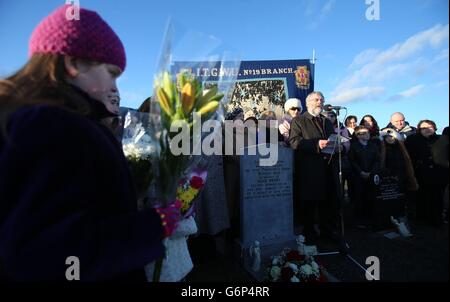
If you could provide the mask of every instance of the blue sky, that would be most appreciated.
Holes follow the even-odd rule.
[[[369,6],[365,0],[230,0],[225,1],[205,0],[166,0],[162,1],[120,0],[80,0],[81,6],[98,11],[117,33],[124,43],[127,54],[127,68],[118,83],[122,96],[122,106],[137,107],[152,91],[152,84],[168,16],[187,27],[216,37],[240,51],[243,60],[274,60],[311,58],[313,48],[316,52],[315,89],[323,92],[328,103],[346,106],[349,114],[354,114],[360,118],[365,114],[373,114],[381,126],[387,125],[391,112],[402,111],[411,124],[416,125],[419,120],[425,118],[435,120],[440,130],[449,124],[449,31],[448,0],[380,0],[380,20],[368,21],[365,13]],[[32,31],[39,21],[58,6],[64,4],[65,0],[15,0],[0,0],[0,77],[6,76],[26,63],[28,42]]]

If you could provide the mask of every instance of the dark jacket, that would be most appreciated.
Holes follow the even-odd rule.
[[[449,142],[448,127],[446,127],[443,132],[442,134],[437,141],[433,144],[432,148],[432,152],[433,160],[436,165],[444,168],[449,169]]]
[[[350,149],[348,156],[352,166],[354,173],[356,177],[360,176],[361,172],[377,173],[380,169],[380,154],[378,146],[374,142],[370,140],[366,146],[363,145],[357,140],[352,141]]]
[[[437,184],[444,185],[448,183],[448,171],[443,167],[435,164],[432,151],[435,144],[439,141],[440,135],[435,134],[427,138],[417,132],[416,134],[409,136],[405,144],[410,155],[417,179],[420,184]]]
[[[393,124],[391,123],[389,123],[386,127],[386,128],[390,128],[396,131],[403,136],[404,140],[405,139],[411,135],[415,134],[417,131],[416,127],[410,126],[408,122],[405,122],[405,126],[400,130],[397,130]]]
[[[407,174],[406,167],[407,163],[399,147],[398,143],[392,144],[385,143],[384,168],[388,170],[390,174],[400,177],[401,181],[406,183],[407,178]]]
[[[331,169],[335,172],[336,165],[334,158],[329,165],[327,156],[321,153],[318,144],[319,140],[326,140],[330,135],[334,133],[334,128],[330,120],[321,116],[322,127],[321,131],[312,119],[314,118],[310,113],[306,112],[292,120],[290,131],[289,142],[290,146],[295,150],[295,163],[296,179],[294,185],[298,186],[299,198],[303,200],[322,200],[326,198],[327,187],[336,185],[335,183],[331,184],[327,182],[327,174]]]
[[[0,136],[0,279],[12,281],[66,280],[65,273],[69,265],[65,263],[68,256],[77,256],[80,262],[80,277],[81,281],[104,280],[145,281],[144,265],[163,255],[164,249],[161,241],[163,230],[159,216],[153,209],[137,212],[136,198],[126,160],[119,144],[110,131],[97,121],[102,114],[95,110],[90,118],[60,108],[40,105],[22,107],[10,116],[7,129],[7,138]]]

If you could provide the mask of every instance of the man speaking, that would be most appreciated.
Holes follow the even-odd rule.
[[[327,140],[334,131],[331,121],[321,115],[325,98],[321,92],[316,91],[309,94],[306,99],[307,111],[292,120],[289,138],[289,143],[295,151],[295,163],[296,179],[294,179],[294,186],[298,186],[294,200],[297,204],[299,223],[299,232],[304,234],[308,244],[314,244],[318,236],[336,239],[335,232],[336,228],[338,187],[337,161],[329,153],[325,153],[326,149],[333,147],[334,143]]]

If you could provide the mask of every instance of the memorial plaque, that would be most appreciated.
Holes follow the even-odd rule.
[[[398,176],[392,175],[386,175],[384,176],[380,176],[378,180],[375,179],[373,209],[372,213],[373,221],[373,228],[375,231],[393,228],[395,227],[392,223],[390,219],[391,216],[398,217],[404,215],[405,205],[405,194],[403,185]]]
[[[260,166],[260,155],[256,152],[257,155],[252,155],[251,148],[256,148],[256,145],[246,148],[246,154],[241,157],[241,165],[240,169],[241,177],[241,198],[240,202],[241,216],[241,237],[240,239],[242,247],[246,248],[252,245],[255,241],[259,241],[262,246],[276,243],[294,239],[293,220],[293,190],[292,186],[293,170],[293,151],[289,148],[278,146],[278,161],[272,166]]]

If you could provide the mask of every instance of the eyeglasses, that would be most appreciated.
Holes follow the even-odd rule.
[[[290,110],[295,111],[301,111],[301,109],[297,107],[293,107],[291,108],[290,109]]]
[[[418,129],[420,130],[424,130],[428,129],[429,130],[434,130],[432,131],[436,130],[432,127],[422,127]]]
[[[368,132],[359,132],[355,134],[359,136],[365,135],[370,133]]]

